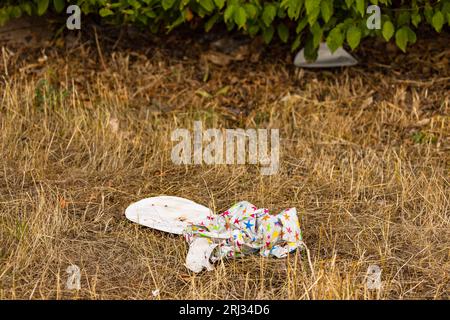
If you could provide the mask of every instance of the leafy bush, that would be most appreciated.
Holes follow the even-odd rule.
[[[326,40],[330,48],[334,50],[346,43],[353,49],[359,46],[361,39],[371,36],[381,37],[388,41],[393,38],[400,49],[405,51],[408,45],[416,42],[416,32],[420,24],[425,23],[430,25],[439,33],[450,21],[450,0],[399,0],[274,0],[270,1],[252,0],[14,0],[3,0],[0,6],[0,24],[11,18],[19,17],[23,14],[34,15],[42,15],[48,11],[52,11],[65,14],[65,7],[71,4],[78,4],[84,14],[98,14],[105,20],[116,23],[132,23],[148,27],[153,32],[168,32],[182,25],[187,25],[193,28],[203,27],[207,32],[217,23],[225,24],[229,30],[238,29],[252,36],[261,34],[267,44],[276,36],[284,42],[289,42],[294,50],[301,46],[305,46],[307,57],[314,58],[317,48],[322,40]],[[379,5],[381,9],[381,29],[371,31],[365,23],[371,15],[366,12],[367,7],[372,4]]]

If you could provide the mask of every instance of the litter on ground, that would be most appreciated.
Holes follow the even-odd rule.
[[[300,50],[297,54],[294,60],[294,64],[298,67],[309,68],[333,68],[337,67],[354,66],[359,62],[345,50],[342,47],[337,49],[334,53],[331,52],[326,43],[321,43],[318,52],[318,56],[316,61],[312,62],[307,61],[304,54],[304,49]]]
[[[162,231],[177,234],[183,234],[184,229],[190,224],[202,221],[214,213],[206,207],[187,199],[173,196],[159,196],[143,199],[130,205],[125,212],[126,217],[130,220],[141,225]]]
[[[161,196],[152,198],[144,199],[129,206],[126,210],[126,217],[130,220],[139,224],[159,230],[176,234],[182,234],[189,245],[189,251],[186,258],[186,267],[193,272],[200,272],[205,268],[209,271],[214,270],[213,263],[221,259],[239,257],[244,255],[258,253],[264,257],[270,257],[285,258],[290,253],[299,248],[305,247],[299,222],[295,208],[289,208],[276,215],[270,215],[268,209],[257,207],[246,201],[242,201],[234,205],[229,209],[217,215],[207,208],[190,200],[176,197]]]

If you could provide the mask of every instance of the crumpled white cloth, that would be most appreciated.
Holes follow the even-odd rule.
[[[208,271],[214,269],[211,264],[222,258],[232,258],[259,252],[264,257],[272,256],[283,258],[296,249],[303,246],[302,235],[296,209],[292,208],[287,209],[276,215],[270,215],[268,209],[259,209],[247,201],[243,201],[236,204],[224,212],[216,216],[212,215],[194,225],[188,225],[183,232],[184,237],[190,246],[185,265],[189,269],[195,272],[201,272],[205,267]]]

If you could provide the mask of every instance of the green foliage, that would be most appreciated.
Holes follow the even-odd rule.
[[[269,1],[257,0],[3,0],[0,5],[0,25],[12,18],[16,18],[22,15],[42,15],[49,11],[64,15],[67,5],[78,4],[84,14],[99,14],[106,22],[117,23],[131,23],[147,27],[153,32],[168,32],[183,25],[193,28],[203,27],[207,33],[217,24],[225,24],[229,30],[237,29],[252,36],[260,34],[267,44],[276,36],[282,41],[291,43],[293,50],[305,45],[309,58],[314,58],[320,42],[325,40],[333,51],[346,43],[351,49],[356,49],[365,37],[380,37],[390,42],[393,37],[399,48],[404,51],[416,41],[416,30],[423,24],[429,24],[436,32],[440,32],[450,24],[450,0],[418,0],[404,1],[382,0],[273,0]],[[367,12],[367,6],[377,4],[381,9],[381,30],[372,30],[367,27],[366,21],[371,16]]]
[[[49,4],[49,0],[37,0],[37,13],[38,15],[42,15],[47,11]]]
[[[388,20],[389,21],[385,21],[382,28],[382,34],[385,40],[388,41],[391,39],[395,32],[395,27],[392,22]]]
[[[412,44],[416,42],[416,36],[414,32],[407,26],[402,27],[396,31],[395,38],[397,46],[403,51],[405,52],[407,47],[408,43],[412,43]]]
[[[361,29],[356,26],[351,26],[347,31],[346,37],[347,41],[352,50],[358,47],[361,39],[362,33]]]
[[[412,141],[417,144],[428,143],[433,143],[433,144],[437,143],[438,140],[437,137],[432,134],[428,134],[424,132],[420,131],[415,131],[411,136]]]

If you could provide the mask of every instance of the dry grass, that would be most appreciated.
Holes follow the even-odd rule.
[[[1,55],[0,121],[0,299],[35,299],[153,299],[152,290],[160,289],[160,299],[361,299],[450,298],[449,85],[447,34],[441,40],[421,43],[408,55],[387,56],[384,48],[361,50],[362,66],[334,72],[313,72],[296,70],[272,52],[264,52],[259,64],[235,62],[228,69],[209,65],[209,82],[202,82],[206,69],[197,58],[202,47],[191,43],[180,50],[163,43],[150,44],[143,49],[112,48],[101,41],[98,49],[94,39],[43,51],[22,50],[4,47]],[[242,199],[275,210],[295,205],[301,215],[302,228],[311,252],[315,274],[313,278],[303,255],[295,255],[286,260],[266,259],[254,256],[218,264],[215,272],[190,274],[183,265],[187,247],[182,238],[134,225],[125,219],[124,210],[132,201],[161,194],[178,195],[221,210]],[[206,127],[228,128],[249,127],[280,128],[281,144],[281,167],[278,175],[263,177],[256,166],[175,166],[170,159],[170,132],[177,127],[191,127],[194,119],[201,119]],[[382,267],[383,288],[379,291],[369,291],[363,278],[370,263]],[[76,263],[82,271],[81,290],[77,292],[65,290],[66,267]],[[200,88],[214,95],[208,99],[196,93]],[[213,94],[226,86],[230,88],[221,95]]]

